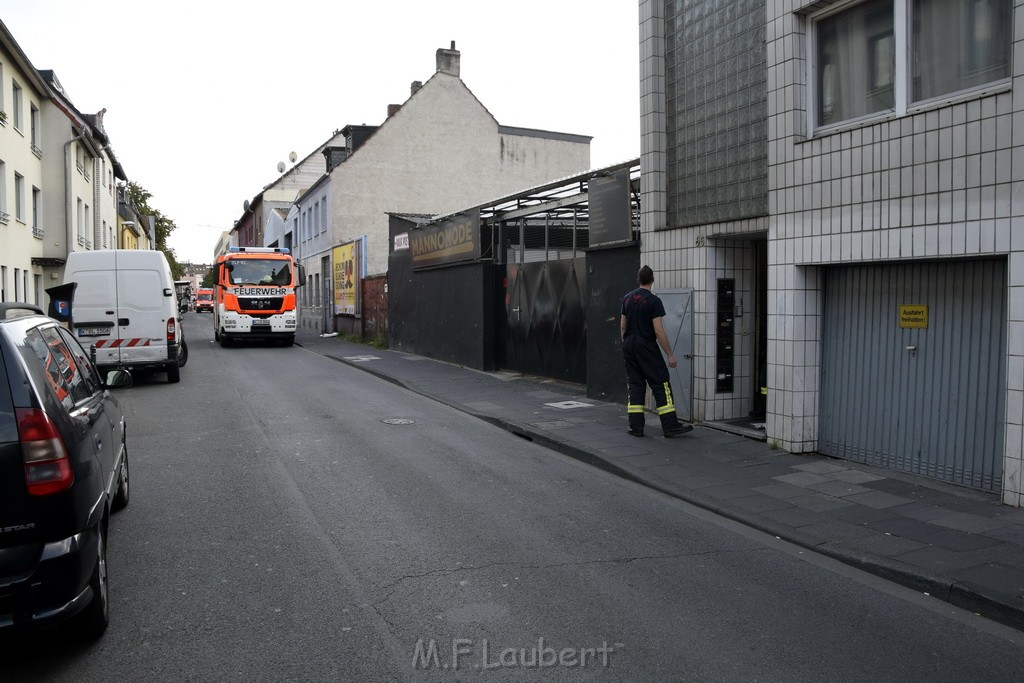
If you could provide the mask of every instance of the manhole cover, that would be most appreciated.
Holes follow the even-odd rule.
[[[398,425],[403,425],[414,424],[414,421],[410,419],[400,418],[389,418],[385,419],[380,420],[385,424]]]

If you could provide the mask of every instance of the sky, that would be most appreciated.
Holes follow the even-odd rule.
[[[180,262],[210,263],[217,240],[243,213],[243,204],[280,176],[276,167],[294,151],[301,160],[347,124],[382,124],[389,104],[401,104],[409,97],[411,81],[426,81],[435,71],[435,51],[455,41],[461,56],[461,78],[500,124],[593,136],[590,167],[597,168],[640,156],[638,3],[634,0],[379,0],[290,0],[283,2],[216,0],[94,0],[0,0],[0,17],[37,70],[52,69],[76,108],[89,115],[105,108],[104,125],[125,175],[151,193],[150,205],[178,225],[169,242]]]

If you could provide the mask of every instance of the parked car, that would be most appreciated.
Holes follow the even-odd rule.
[[[0,303],[0,631],[74,618],[85,635],[99,638],[109,622],[106,554],[109,515],[129,503],[129,473],[124,413],[108,389],[130,385],[133,379],[127,370],[112,370],[102,378],[85,349],[69,331],[37,307],[18,303]]]

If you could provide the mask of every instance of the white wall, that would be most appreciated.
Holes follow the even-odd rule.
[[[388,224],[387,212],[428,213],[448,213],[555,179],[582,172],[589,168],[589,143],[499,133],[499,125],[459,78],[439,71],[416,92],[367,142],[331,172],[333,241],[340,244],[367,235],[368,274],[387,272]]]

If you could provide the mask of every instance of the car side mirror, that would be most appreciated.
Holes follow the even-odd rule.
[[[105,388],[118,388],[131,386],[133,383],[133,378],[130,372],[122,369],[108,371],[105,380]]]

